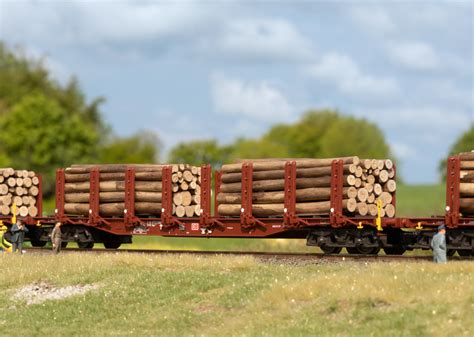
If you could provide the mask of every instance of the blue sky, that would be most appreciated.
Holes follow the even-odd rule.
[[[474,122],[473,48],[474,10],[472,2],[450,1],[313,1],[139,1],[24,1],[0,0],[0,39],[11,45],[22,45],[32,56],[46,56],[48,66],[56,78],[65,82],[71,74],[77,75],[88,97],[105,96],[107,101],[103,108],[106,120],[119,135],[129,135],[143,129],[156,131],[168,149],[178,142],[204,138],[216,138],[222,143],[229,143],[237,137],[258,137],[274,123],[296,121],[306,109],[327,107],[375,122],[384,132],[406,181],[413,183],[429,183],[438,180],[437,166],[457,137]]]

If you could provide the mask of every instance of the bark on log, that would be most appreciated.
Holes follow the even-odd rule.
[[[470,151],[472,152],[467,152],[461,153],[459,154],[459,158],[463,161],[474,161],[474,151]]]
[[[460,183],[460,195],[463,196],[474,196],[474,183]]]
[[[308,168],[330,166],[333,160],[343,160],[344,164],[359,164],[359,157],[345,157],[343,158],[312,159],[295,160],[298,168]],[[268,161],[254,161],[250,160],[247,162],[253,162],[253,171],[283,170],[285,166],[286,161],[280,161],[276,160]],[[223,165],[221,171],[224,173],[236,173],[241,172],[242,168],[242,163],[235,163],[233,164],[227,164]]]
[[[460,168],[463,170],[473,170],[474,168],[474,161],[461,161],[460,164]]]
[[[161,192],[147,192],[135,191],[135,202],[161,202],[162,198]],[[124,202],[125,198],[125,192],[100,192],[99,199],[101,203],[118,202]],[[89,203],[90,194],[88,193],[65,193],[65,203]]]
[[[125,191],[125,181],[105,181],[99,183],[99,188],[100,192],[110,192]],[[162,183],[155,181],[151,182],[137,181],[135,184],[135,191],[154,192],[161,192],[162,188]],[[90,184],[87,182],[82,183],[65,183],[65,192],[68,193],[85,192],[89,192],[90,188]]]
[[[100,164],[96,165],[71,165],[71,167],[66,168],[64,172],[74,174],[76,173],[81,174],[86,173],[90,173],[91,170],[95,168],[99,168],[100,172],[105,173],[110,173],[125,172],[127,168],[131,167],[135,168],[135,172],[151,172],[160,170],[166,166],[170,166],[171,164],[167,165],[159,164]]]
[[[135,172],[135,181],[161,181],[162,177],[162,172],[160,167],[157,171],[149,172]],[[65,173],[65,180],[67,183],[72,182],[90,182],[90,173],[75,174]],[[100,181],[121,181],[125,180],[125,172],[117,172],[115,173],[100,173],[99,178]]]
[[[461,198],[460,201],[460,212],[464,214],[462,215],[474,215],[474,198]]]
[[[329,166],[327,167],[301,168],[296,168],[296,174],[297,178],[309,178],[325,176],[331,174],[331,167]],[[261,180],[282,179],[285,177],[284,170],[271,170],[267,171],[253,171],[253,181]],[[221,179],[222,183],[233,183],[242,181],[241,180],[242,175],[241,171],[236,173],[223,173]],[[349,165],[344,165],[344,172],[349,173]]]
[[[296,201],[299,202],[314,201],[329,200],[330,198],[331,188],[309,188],[305,189],[296,189]],[[272,192],[258,192],[252,194],[252,203],[259,204],[257,203],[264,204],[280,203],[284,202],[284,191],[276,191]],[[220,192],[217,197],[218,204],[241,204],[241,193],[224,193]],[[346,188],[346,193],[348,190]]]
[[[297,189],[319,187],[330,187],[331,177],[326,175],[325,177],[313,178],[296,178],[296,185]],[[280,191],[284,189],[284,179],[274,179],[276,180],[271,180],[253,181],[253,191],[257,192],[260,191]],[[241,183],[232,183],[230,184],[221,184],[221,191],[227,193],[232,193],[241,192]]]

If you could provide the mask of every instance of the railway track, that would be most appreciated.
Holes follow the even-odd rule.
[[[159,250],[137,249],[90,249],[66,248],[60,253],[78,253],[76,252],[91,254],[117,254],[126,253],[135,254],[170,255],[187,254],[199,256],[252,256],[263,261],[270,261],[315,262],[343,262],[347,261],[370,262],[417,261],[432,261],[432,256],[416,256],[394,255],[360,255],[338,254],[333,255],[329,254],[313,253],[295,253],[273,252],[230,251],[207,251],[185,250]],[[46,254],[51,252],[51,249],[41,248],[29,248],[25,252],[36,253],[41,253]],[[457,256],[453,257],[449,257],[449,261],[474,261],[474,257],[464,257]]]

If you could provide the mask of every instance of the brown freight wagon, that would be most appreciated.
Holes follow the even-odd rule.
[[[460,195],[461,157],[455,156],[448,159],[446,197],[446,211],[444,215],[421,218],[408,218],[348,215],[344,208],[344,161],[336,160],[331,162],[329,212],[322,214],[300,214],[297,210],[296,196],[297,192],[296,162],[290,161],[285,163],[283,212],[278,215],[258,217],[253,214],[253,168],[251,163],[242,163],[240,215],[236,216],[220,216],[217,211],[219,206],[217,199],[221,185],[221,175],[219,171],[214,172],[215,188],[211,188],[212,172],[210,165],[202,165],[200,179],[200,211],[190,217],[177,217],[173,211],[173,166],[162,166],[161,171],[161,201],[156,203],[156,213],[145,216],[137,213],[135,207],[136,169],[132,166],[126,168],[123,184],[124,204],[123,215],[105,216],[100,214],[101,173],[98,167],[91,167],[89,178],[90,189],[87,215],[68,214],[65,209],[65,169],[57,169],[56,184],[56,208],[54,217],[44,217],[40,214],[34,218],[29,219],[31,244],[38,246],[46,244],[54,221],[64,222],[63,239],[67,242],[77,242],[81,248],[92,248],[95,243],[103,243],[108,248],[117,248],[123,243],[131,243],[133,235],[149,235],[173,237],[240,238],[282,238],[307,239],[307,244],[317,246],[327,253],[339,253],[343,247],[353,254],[377,254],[382,247],[387,254],[402,254],[405,250],[428,249],[435,229],[441,223],[445,223],[448,229],[448,249],[465,256],[472,254],[474,245],[474,215],[460,214],[461,200]],[[211,209],[211,196],[214,196],[214,213]],[[395,206],[396,200],[395,196],[390,202]],[[5,223],[9,223],[9,218],[2,218]],[[38,221],[42,226],[35,226]]]

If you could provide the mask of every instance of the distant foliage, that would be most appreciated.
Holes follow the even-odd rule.
[[[219,146],[218,142],[214,140],[199,140],[195,141],[185,142],[176,145],[169,153],[168,160],[171,163],[188,163],[194,165],[210,164],[214,167],[216,167],[227,161],[229,157],[229,148],[223,146]]]
[[[149,131],[140,131],[129,137],[114,137],[103,146],[101,148],[99,155],[100,161],[103,163],[134,163],[138,164],[145,163],[153,163],[158,161],[160,156],[159,150],[161,147],[161,142],[157,134]]]
[[[474,123],[472,123],[469,129],[459,136],[459,137],[456,141],[451,147],[449,152],[449,156],[455,155],[460,153],[474,150]],[[443,159],[440,163],[439,168],[441,176],[445,181],[446,173],[446,165],[447,159]]]
[[[0,119],[0,143],[4,153],[8,154],[2,166],[11,166],[19,168],[25,168],[43,173],[48,179],[44,189],[50,193],[54,181],[53,175],[56,168],[66,166],[73,162],[85,162],[93,160],[96,155],[95,149],[99,136],[89,121],[85,120],[80,114],[68,114],[65,109],[54,100],[47,98],[41,93],[34,93],[25,96],[6,114]]]
[[[55,169],[75,163],[95,163],[99,162],[126,163],[132,162],[137,163],[154,162],[158,160],[161,145],[158,136],[146,131],[130,137],[114,137],[112,130],[104,123],[100,107],[105,98],[99,97],[88,101],[80,87],[78,80],[73,76],[65,86],[54,80],[42,60],[29,57],[20,49],[11,50],[0,41],[0,123],[2,132],[0,134],[0,166],[12,166],[18,169],[28,169],[35,170],[44,176],[46,196],[50,195]]]
[[[327,110],[311,110],[304,114],[299,121],[293,124],[279,124],[274,126],[259,139],[249,139],[239,138],[233,144],[221,147],[214,141],[181,143],[172,149],[169,161],[175,161],[182,158],[184,161],[198,164],[207,161],[216,164],[226,163],[235,159],[245,159],[277,157],[284,158],[310,158],[358,155],[362,157],[373,158],[390,158],[390,150],[382,132],[376,125],[365,120],[341,115],[337,111]]]

